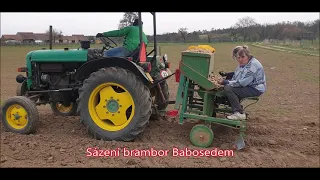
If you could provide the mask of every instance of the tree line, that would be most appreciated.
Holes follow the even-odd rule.
[[[313,40],[319,38],[319,19],[313,21],[307,22],[293,21],[295,22],[280,22],[273,24],[261,24],[257,22],[254,18],[247,16],[239,19],[235,24],[228,28],[219,29],[215,29],[214,27],[210,30],[200,30],[191,32],[190,33],[186,27],[182,27],[177,30],[177,32],[166,33],[157,35],[157,41],[160,42],[186,43],[189,42],[221,42],[244,41],[249,42],[262,41],[266,39],[274,39],[283,40],[287,39],[292,40],[300,40],[304,39]],[[138,17],[138,12],[125,12],[123,17],[120,21],[118,27],[121,28],[130,25],[134,19]],[[149,41],[149,42],[153,42],[153,35],[147,36]]]

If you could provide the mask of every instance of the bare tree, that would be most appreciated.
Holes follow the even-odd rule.
[[[244,39],[245,42],[250,33],[251,29],[251,27],[253,27],[257,25],[258,24],[252,17],[246,16],[247,17],[240,18],[236,24],[235,26],[239,28],[241,31],[241,33]]]
[[[210,35],[211,35],[210,31],[206,30],[203,30],[202,33],[206,35],[207,35],[208,41],[208,43],[211,43],[211,39]],[[212,29],[213,29],[213,28],[212,27]]]
[[[317,38],[319,38],[319,33],[320,27],[319,22],[320,20],[318,19],[314,21],[313,21],[310,26],[310,29],[313,34],[312,43],[313,45],[313,40]]]
[[[236,41],[238,41],[239,35],[240,37],[240,32],[237,26],[231,26],[230,28],[230,32],[229,32],[232,39]]]
[[[57,39],[60,40],[62,39],[63,35],[61,30],[60,29],[57,33]]]
[[[188,35],[187,28],[180,28],[179,27],[178,32],[182,37],[184,41],[184,43],[186,43],[187,33]]]
[[[61,30],[53,29],[52,30],[52,41],[55,42],[55,40],[60,40],[62,38],[63,34]],[[46,36],[48,39],[49,41],[50,37],[50,32],[48,29],[46,32]]]
[[[134,21],[134,20],[138,18],[138,12],[125,12],[122,19],[120,21],[118,28],[120,29],[124,27],[126,27],[132,25],[132,24]]]
[[[260,24],[256,26],[255,29],[256,34],[260,37],[259,38],[258,40],[262,40],[266,38],[266,25],[264,25]]]

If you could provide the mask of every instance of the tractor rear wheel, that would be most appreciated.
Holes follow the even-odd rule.
[[[79,90],[78,109],[80,116],[80,121],[86,126],[89,133],[93,135],[97,139],[123,141],[133,141],[137,136],[143,132],[149,121],[151,114],[151,95],[149,89],[144,85],[142,81],[131,72],[121,68],[115,67],[111,67],[109,68],[103,68],[93,73],[83,82],[83,86]]]
[[[7,100],[2,107],[2,122],[4,127],[6,131],[23,134],[27,134],[34,133],[36,130],[39,120],[39,116],[38,111],[34,102],[28,98],[24,96],[15,96],[8,99]]]
[[[72,102],[68,105],[66,105],[56,102],[51,102],[50,105],[52,110],[55,115],[62,116],[72,116],[76,115],[77,111],[77,104]]]

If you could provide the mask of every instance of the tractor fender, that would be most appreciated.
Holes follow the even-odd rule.
[[[81,81],[81,82],[89,77],[91,73],[97,71],[101,68],[112,67],[117,67],[115,66],[129,70],[135,74],[137,76],[141,78],[145,85],[149,85],[151,82],[145,73],[142,67],[141,67],[135,63],[128,60],[124,58],[118,57],[106,57],[102,58],[89,61],[85,63],[77,69],[75,76],[75,80],[77,81]]]

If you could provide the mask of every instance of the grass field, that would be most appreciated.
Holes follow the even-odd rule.
[[[85,128],[79,123],[79,117],[54,117],[49,106],[39,106],[40,120],[39,129],[35,135],[21,135],[5,132],[1,126],[1,167],[59,167],[63,166],[72,167],[319,167],[319,57],[282,51],[276,51],[253,46],[247,42],[239,45],[247,44],[254,55],[264,66],[267,79],[267,92],[260,97],[260,101],[246,110],[250,115],[248,122],[248,128],[246,140],[246,149],[235,153],[234,157],[215,157],[211,158],[199,157],[183,157],[175,158],[171,156],[163,157],[144,157],[138,158],[132,157],[89,158],[85,156],[87,147],[97,147],[105,149],[116,148],[126,146],[132,149],[140,149],[153,147],[157,149],[169,149],[173,147],[184,148],[194,148],[189,141],[189,132],[194,125],[190,122],[180,126],[175,119],[162,119],[155,121],[151,121],[144,134],[134,142],[127,143],[119,142],[107,142],[97,141],[87,135]],[[25,56],[28,51],[41,48],[40,46],[8,47],[3,46],[1,50],[1,103],[9,97],[14,96],[17,84],[15,80],[17,67],[25,66]],[[211,44],[216,50],[214,57],[214,71],[233,71],[238,63],[231,58],[231,51],[233,47],[240,44],[226,43]],[[238,131],[218,126],[214,131],[215,137],[212,148],[228,149],[238,134]],[[171,61],[171,71],[175,70],[181,57],[181,51],[186,50],[191,44],[160,44],[162,54],[166,53]],[[175,100],[177,85],[173,78],[168,80],[170,91],[170,100]],[[62,48],[66,46],[54,46],[54,48]],[[153,46],[149,45],[148,51]]]
[[[319,41],[318,39],[312,42],[311,40],[293,41],[267,41],[263,42],[253,43],[254,46],[267,49],[279,51],[283,51],[291,53],[307,55],[311,56],[315,56],[319,57],[320,56]]]

